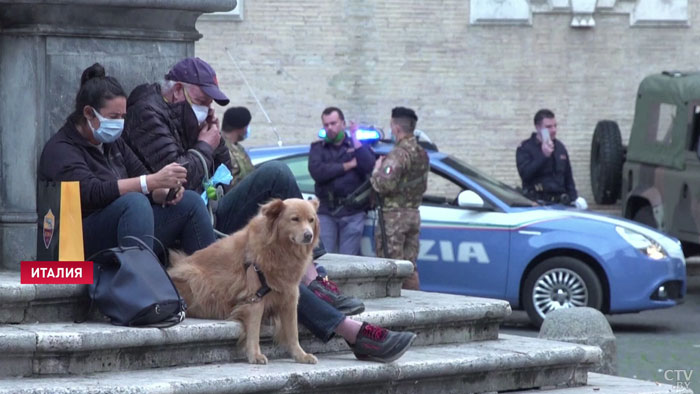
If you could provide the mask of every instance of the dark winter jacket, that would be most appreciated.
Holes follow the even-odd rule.
[[[529,139],[522,141],[516,152],[516,162],[518,171],[521,178],[524,193],[529,196],[551,201],[557,198],[562,194],[566,193],[572,202],[578,197],[573,177],[568,153],[564,145],[558,139],[554,139],[554,150],[550,157],[545,157],[541,150],[541,144],[534,132]]]
[[[370,147],[363,145],[355,150],[352,140],[348,135],[340,146],[322,140],[312,143],[310,149],[308,167],[310,174],[315,181],[315,193],[320,201],[319,213],[328,215],[341,205],[341,200],[353,192],[364,182],[368,179],[373,169],[376,158]],[[368,207],[345,207],[338,212],[336,216],[346,216],[364,211]],[[343,163],[352,160],[355,157],[358,166],[348,172],[343,169]]]
[[[187,150],[195,149],[203,155],[207,165],[209,177],[222,162],[230,169],[230,157],[223,140],[217,149],[213,150],[206,142],[198,141],[199,129],[195,115],[189,104],[185,101],[173,104],[164,101],[159,84],[145,84],[136,87],[129,96],[127,102],[127,113],[123,137],[150,172],[154,173],[173,162],[178,162],[187,169],[187,188],[201,193],[204,171],[200,157]]]
[[[113,143],[106,143],[102,144],[103,151],[82,137],[71,122],[67,122],[58,132],[49,139],[42,152],[39,165],[39,180],[48,181],[79,181],[83,219],[99,209],[104,208],[120,196],[117,181],[123,179],[140,176],[149,173],[125,142],[120,138]]]

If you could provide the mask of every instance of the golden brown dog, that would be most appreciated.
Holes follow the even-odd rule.
[[[297,319],[298,287],[303,274],[312,260],[312,252],[319,240],[319,223],[316,212],[319,202],[299,199],[275,200],[262,206],[259,213],[242,229],[189,256],[174,251],[170,252],[172,266],[168,271],[179,292],[188,304],[188,315],[193,317],[221,319],[234,319],[242,322],[246,335],[245,344],[248,361],[255,364],[267,364],[267,358],[261,352],[259,344],[261,321],[265,313],[276,317],[275,341],[287,347],[291,355],[297,362],[313,364],[317,362],[316,357],[305,352],[299,345]],[[255,294],[262,286],[256,267],[261,271],[271,291],[260,298]]]

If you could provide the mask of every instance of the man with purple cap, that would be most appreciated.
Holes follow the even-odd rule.
[[[127,101],[127,112],[123,137],[151,173],[173,162],[179,163],[187,169],[186,188],[201,192],[204,173],[199,155],[190,151],[194,149],[204,157],[210,174],[222,163],[230,169],[231,165],[228,149],[220,136],[218,121],[210,107],[212,102],[225,106],[230,101],[219,88],[215,72],[207,63],[198,58],[186,58],[175,65],[166,75],[162,83],[140,85],[133,90]],[[331,281],[319,275],[314,268],[310,268],[299,287],[300,293],[298,312],[299,321],[321,340],[328,341],[335,333],[347,340],[357,358],[386,362],[399,358],[411,345],[416,334],[408,332],[396,332],[345,317],[363,312],[365,306],[357,299],[340,294]],[[230,188],[218,204],[216,212],[216,229],[228,234],[242,228],[258,211],[259,205],[272,198],[301,198],[301,193],[291,172],[285,164],[273,161],[263,164]],[[322,247],[314,251],[314,259],[325,253]]]
[[[230,166],[227,150],[220,138],[218,121],[211,106],[212,100],[221,106],[229,104],[229,99],[219,88],[215,73],[209,64],[198,58],[187,58],[177,63],[166,75],[163,82],[159,84],[146,84],[136,87],[129,96],[127,103],[128,110],[123,137],[146,166],[149,171],[155,172],[169,163],[178,162],[187,169],[187,188],[201,192],[204,172],[199,155],[188,150],[194,149],[204,157],[211,173],[221,163]]]

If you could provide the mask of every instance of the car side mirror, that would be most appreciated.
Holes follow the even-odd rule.
[[[457,202],[459,207],[465,208],[476,209],[484,209],[484,201],[478,194],[471,190],[465,190],[460,192],[458,196]]]

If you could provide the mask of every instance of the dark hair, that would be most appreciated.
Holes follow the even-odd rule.
[[[94,108],[98,111],[103,107],[106,101],[118,97],[126,97],[126,93],[120,84],[114,77],[106,76],[104,67],[97,62],[84,70],[81,76],[81,86],[76,96],[74,112],[68,118],[74,123],[80,123],[84,121],[83,114],[83,107],[90,106]]]
[[[342,111],[339,108],[335,107],[328,107],[322,111],[322,117],[325,116],[327,116],[333,113],[333,112],[337,112],[338,113],[341,120],[344,121],[344,115]]]
[[[252,118],[250,111],[244,107],[232,107],[225,111],[222,123],[222,131],[229,131],[235,129],[240,129],[248,126]]]
[[[534,119],[534,124],[535,126],[541,123],[543,119],[548,118],[546,119],[551,119],[556,118],[554,114],[551,110],[547,109],[541,109],[535,114]]]
[[[396,107],[392,109],[391,116],[392,119],[399,120],[398,124],[400,125],[404,132],[409,133],[409,134],[414,132],[415,128],[418,118],[414,110],[404,107]]]

